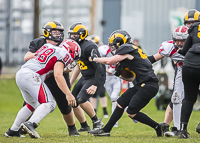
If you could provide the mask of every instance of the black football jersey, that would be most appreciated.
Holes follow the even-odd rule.
[[[200,68],[200,61],[199,63],[200,59],[200,22],[198,23],[196,23],[192,24],[188,30],[189,35],[185,42],[183,49],[182,54],[185,55],[184,66],[194,67],[196,68]]]
[[[30,42],[29,49],[30,52],[34,53],[41,47],[45,44],[46,44],[46,40],[43,38],[36,38],[38,39],[34,39],[34,40]]]
[[[97,49],[97,52],[98,50],[98,48],[96,44],[91,41],[85,40],[79,43],[79,44],[81,48],[81,56],[78,62],[77,62],[79,66],[81,73],[84,78],[89,78],[95,76],[95,72],[96,70],[95,68],[89,60],[88,60],[91,55],[92,48],[93,49]],[[100,56],[99,51],[98,53],[99,58]]]
[[[152,64],[151,63],[148,59],[146,54],[143,51],[133,44],[124,44],[118,48],[116,52],[116,54],[120,55],[129,54],[133,56],[134,57],[133,60],[130,60],[126,59],[122,61],[120,61],[120,64],[125,68],[133,73],[136,78],[137,83],[142,84],[140,83],[146,82],[150,80],[158,81],[158,80],[152,68]]]

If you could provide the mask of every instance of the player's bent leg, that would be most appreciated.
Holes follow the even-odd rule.
[[[85,131],[89,132],[91,130],[87,123],[83,109],[79,106],[75,108],[73,108],[73,110],[75,115],[81,125],[81,128],[77,131],[80,132],[85,132]]]
[[[90,102],[86,101],[85,103],[80,104],[81,107],[92,120],[93,124],[93,130],[99,129],[102,128],[103,124],[104,123],[100,120],[102,119],[98,119],[94,110],[93,109],[92,104],[91,106]]]
[[[71,108],[70,106],[71,111],[69,111],[71,112],[67,114],[63,114],[63,118],[65,121],[68,127],[69,136],[79,136],[80,135],[77,130],[75,124],[74,113],[72,109]]]

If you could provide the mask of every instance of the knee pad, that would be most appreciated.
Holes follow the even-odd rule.
[[[72,109],[69,105],[67,108],[60,110],[62,114],[66,115],[70,113]]]
[[[78,97],[77,100],[77,104],[81,104],[86,102],[87,100],[87,99],[82,97]]]
[[[172,94],[171,101],[173,104],[178,104],[182,102],[181,99],[181,95],[178,93],[176,92]]]

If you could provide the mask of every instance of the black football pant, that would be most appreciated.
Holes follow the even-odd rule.
[[[189,121],[189,119],[193,109],[193,106],[197,99],[197,95],[199,90],[200,78],[200,68],[195,68],[184,66],[183,65],[182,74],[183,83],[184,85],[185,97],[182,104],[181,115],[181,123],[188,123]]]

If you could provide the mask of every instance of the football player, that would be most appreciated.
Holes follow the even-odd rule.
[[[44,27],[43,28],[43,36],[45,37],[34,39],[34,40],[30,42],[29,49],[29,50],[24,57],[25,61],[27,61],[35,56],[36,53],[35,52],[46,43],[50,43],[53,45],[57,45],[57,46],[63,41],[64,37],[64,30],[63,25],[55,21],[51,21],[51,22],[46,23]],[[68,127],[69,135],[71,136],[75,135],[74,136],[78,135],[77,128],[76,130],[74,119],[74,114],[70,107],[68,107],[68,106],[65,94],[61,91],[57,84],[53,75],[52,73],[52,75],[45,79],[45,83],[48,87],[53,95],[55,99],[59,109],[63,116],[63,118],[66,123]],[[63,75],[69,88],[70,88],[69,73],[67,72],[63,72]],[[15,134],[7,134],[10,136],[15,136]],[[20,131],[20,133],[24,134],[27,132]],[[86,120],[85,118],[85,123],[87,127],[87,124]],[[25,103],[24,106],[26,106],[26,102],[23,103]],[[82,109],[80,108],[79,108],[80,110]]]
[[[100,86],[99,89],[96,94],[91,97],[90,100],[91,103],[95,111],[96,112],[97,112],[98,106],[98,100],[97,96],[101,97],[98,99],[100,99],[100,103],[103,109],[103,116],[104,118],[108,118],[109,116],[108,117],[107,106],[107,98],[105,92],[105,88],[104,86]],[[88,36],[87,39],[95,43],[95,45],[96,43],[98,47],[102,45],[102,41],[101,43],[100,38],[98,35],[90,35],[92,36]]]
[[[118,62],[123,68],[127,70],[133,74],[132,78],[126,79],[132,82],[135,76],[137,83],[134,87],[129,88],[118,98],[117,102],[117,106],[111,117],[106,125],[102,129],[90,131],[90,134],[97,136],[110,136],[110,132],[115,123],[120,119],[124,112],[124,109],[128,106],[127,112],[129,117],[149,126],[153,128],[156,132],[158,137],[162,137],[163,133],[162,126],[158,123],[140,111],[140,110],[146,106],[153,97],[157,94],[158,90],[158,80],[152,68],[152,65],[143,51],[133,44],[131,42],[131,37],[126,31],[122,30],[116,30],[110,35],[109,40],[109,45],[111,48],[111,50],[115,55],[111,57],[104,57],[100,58],[98,55],[96,50],[91,51],[91,60],[99,63],[112,65]],[[122,75],[121,76],[123,79]]]
[[[86,27],[81,23],[75,23],[70,26],[68,33],[69,34],[69,38],[74,40],[80,45],[81,49],[81,56],[78,62],[78,64],[75,68],[71,78],[70,80],[71,86],[77,78],[80,72],[81,72],[82,76],[75,85],[72,91],[72,93],[75,97],[77,101],[77,106],[73,108],[76,116],[80,123],[85,117],[83,112],[77,112],[77,108],[79,104],[81,107],[87,114],[91,119],[93,124],[93,129],[99,129],[103,126],[103,122],[97,117],[93,107],[92,106],[88,99],[95,94],[98,89],[99,86],[103,86],[105,82],[106,71],[105,70],[105,66],[101,64],[91,61],[89,61],[91,51],[94,49],[98,49],[97,45],[93,42],[85,39],[88,35],[88,31]],[[88,131],[88,128],[82,128],[78,131]],[[99,52],[98,51],[98,56],[100,56]]]
[[[81,54],[81,50],[78,44],[74,40],[68,39],[62,42],[60,47],[53,45],[49,43],[42,46],[36,53],[34,57],[29,60],[17,71],[16,76],[16,83],[19,88],[24,99],[27,105],[21,108],[17,115],[15,120],[12,126],[4,135],[8,137],[15,135],[21,136],[18,131],[20,127],[25,131],[33,138],[41,138],[35,130],[35,127],[37,127],[37,123],[41,121],[46,115],[50,113],[54,110],[56,106],[56,102],[55,102],[51,93],[44,81],[48,76],[49,74],[53,73],[56,82],[58,86],[65,95],[68,104],[67,105],[71,108],[70,106],[76,106],[76,101],[74,97],[70,91],[66,83],[63,73],[64,68],[70,65],[74,60],[78,60]],[[33,113],[30,119],[27,118]],[[70,121],[73,122],[75,121]]]
[[[190,138],[189,134],[187,131],[188,122],[192,112],[194,103],[196,102],[199,89],[200,79],[200,74],[199,76],[200,70],[200,63],[199,65],[200,55],[199,53],[200,39],[199,29],[200,25],[200,13],[197,11],[191,11],[193,12],[189,11],[186,15],[186,19],[187,21],[187,17],[189,21],[189,16],[193,15],[193,17],[190,17],[190,22],[192,21],[194,22],[190,27],[188,30],[189,35],[185,42],[185,45],[183,46],[183,50],[178,53],[181,53],[184,57],[185,55],[185,58],[182,69],[182,76],[184,86],[185,96],[185,97],[182,104],[181,115],[181,125],[180,130],[181,130],[178,134],[178,138]],[[200,126],[198,125],[196,129],[196,130],[199,134],[200,131]]]
[[[117,102],[116,102],[121,92],[122,84],[122,79],[114,75],[115,71],[115,68],[116,64],[112,64],[114,65],[106,65],[106,81],[104,85],[104,87],[105,87],[108,94],[111,100],[112,104],[112,113],[113,113],[117,105]],[[98,47],[98,51],[99,51],[102,57],[112,57],[113,55],[111,53],[110,47],[107,45],[102,45]],[[115,123],[114,127],[118,127],[118,122],[116,122],[116,125]]]
[[[171,128],[171,133],[170,131],[166,131],[164,134],[168,137],[177,135],[177,132],[180,127],[180,115],[181,111],[182,101],[184,97],[184,88],[182,80],[182,67],[184,59],[184,56],[180,55],[182,54],[177,53],[177,51],[182,49],[186,39],[188,36],[188,27],[184,26],[178,26],[174,31],[172,35],[172,39],[174,40],[166,41],[162,42],[160,46],[159,52],[155,54],[151,57],[149,57],[152,63],[161,59],[165,57],[170,57],[176,64],[176,69],[174,83],[173,93],[171,98],[171,102],[168,106],[166,110],[166,115],[165,120],[164,122],[169,126],[172,120],[172,117],[171,119],[167,118],[167,113],[168,115],[171,111],[172,108],[174,110],[172,111],[173,117],[174,127]]]

